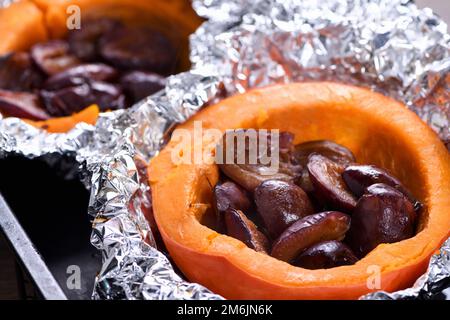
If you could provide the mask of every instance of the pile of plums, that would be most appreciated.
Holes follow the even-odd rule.
[[[82,28],[70,31],[66,40],[54,40],[34,45],[29,52],[15,52],[0,57],[0,113],[7,116],[12,116],[36,120],[44,120],[52,117],[67,116],[80,111],[91,104],[97,104],[102,111],[126,108],[165,87],[165,77],[175,71],[177,60],[176,51],[171,42],[162,33],[145,27],[127,26],[117,20],[104,18],[83,21]]]
[[[238,149],[239,143],[227,146],[227,132],[219,145],[224,150],[232,149],[230,153],[234,156],[234,162],[219,158],[218,164],[222,173],[221,181],[214,187],[214,201],[217,230],[242,241],[249,247],[297,266],[309,269],[319,269],[354,264],[381,243],[394,243],[414,236],[417,216],[423,207],[402,184],[399,180],[383,169],[372,165],[358,164],[350,150],[331,141],[311,141],[297,145],[293,145],[294,135],[288,132],[280,132],[279,137],[279,170],[275,172],[268,172],[270,163],[259,161],[259,154],[256,162],[250,163],[248,139],[244,148]],[[272,135],[268,133],[258,135],[257,143],[269,146],[268,150],[273,150]],[[245,161],[237,161],[239,154],[244,155]]]

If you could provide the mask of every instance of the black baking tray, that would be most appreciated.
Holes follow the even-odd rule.
[[[30,160],[15,155],[0,159],[0,228],[15,254],[18,264],[19,279],[28,279],[37,295],[32,298],[82,300],[91,298],[95,277],[101,266],[101,253],[90,244],[91,224],[87,211],[89,193],[74,173],[78,164],[69,156],[54,156]]]

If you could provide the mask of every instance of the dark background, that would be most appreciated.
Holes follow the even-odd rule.
[[[31,242],[34,248],[23,253],[37,251],[40,255],[47,268],[67,298],[77,300],[90,298],[95,277],[100,268],[101,260],[101,253],[90,244],[91,226],[91,218],[87,213],[89,198],[89,192],[81,182],[78,173],[78,165],[70,155],[61,156],[56,154],[31,160],[18,156],[11,155],[6,158],[0,159],[0,193],[6,201]],[[0,243],[0,299],[14,299],[18,298],[35,299],[40,296],[31,279],[46,286],[47,290],[56,291],[48,287],[49,283],[43,272],[34,265],[30,269],[26,265],[37,260],[29,256],[22,256],[24,265],[15,262],[13,250],[10,241],[2,236]],[[75,267],[78,271],[78,282],[81,287],[73,287],[72,277]],[[20,241],[15,246],[28,246]]]
[[[15,270],[14,256],[10,251],[4,238],[0,232],[0,299],[17,299],[19,298],[16,279]]]

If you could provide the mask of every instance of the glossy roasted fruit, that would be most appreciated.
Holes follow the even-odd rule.
[[[104,59],[116,67],[127,70],[144,70],[156,72],[162,74],[169,74],[176,70],[176,52],[170,41],[162,34],[155,30],[141,27],[125,27],[106,34],[100,41],[100,53]]]
[[[341,175],[345,168],[344,166],[333,161],[319,154],[312,154],[309,159],[307,167],[312,184],[314,189],[314,193],[317,198],[334,208],[348,212],[352,212],[356,204],[356,200],[352,193],[348,189],[343,180]]]
[[[216,215],[216,226],[220,232],[223,228],[223,216],[226,210],[231,209],[229,208],[239,210],[244,212],[248,212],[252,206],[251,201],[246,191],[236,184],[230,181],[214,186],[214,199],[213,203]]]
[[[383,183],[393,187],[404,194],[413,204],[417,210],[422,207],[421,203],[415,199],[409,190],[395,177],[385,170],[372,165],[351,165],[346,168],[342,174],[343,179],[348,187],[353,193],[358,198],[363,195],[365,189],[371,185],[378,183]]]
[[[306,193],[299,187],[293,183],[277,180],[267,180],[262,183],[255,189],[254,196],[254,200],[258,211],[270,236],[274,239],[276,238],[293,223],[306,216],[314,213],[313,207]]]
[[[50,116],[42,107],[39,100],[38,96],[32,93],[8,91],[0,89],[0,113],[8,116],[13,117],[24,118],[34,120],[47,120]]]
[[[155,73],[144,71],[133,71],[126,74],[121,78],[120,83],[124,91],[130,99],[131,104],[136,103],[149,96],[159,91],[165,87],[166,82],[165,78]]]
[[[286,229],[273,244],[271,254],[273,257],[283,261],[290,262],[302,252],[311,246],[320,242],[328,240],[344,240],[345,234],[350,227],[350,217],[343,213],[335,211],[328,211],[307,216],[296,222]]]
[[[3,89],[13,91],[31,91],[41,86],[44,80],[42,73],[33,65],[30,55],[25,52],[16,52],[0,57],[0,89]]]
[[[277,135],[272,136],[272,133],[265,130],[230,130],[225,133],[216,149],[216,162],[219,166],[225,175],[252,193],[258,185],[267,180],[280,180],[290,182],[301,172],[301,166],[291,163],[291,153],[293,146],[292,142],[293,138],[292,134],[285,132],[281,132]]]
[[[92,81],[103,81],[110,82],[115,80],[118,75],[117,71],[113,68],[105,64],[99,63],[93,64],[84,64],[75,66],[67,69],[48,78],[43,87],[46,90],[54,91],[69,87],[77,86],[85,84],[88,84]]]
[[[295,183],[299,186],[306,192],[309,194],[313,194],[314,192],[314,187],[311,181],[311,179],[307,168],[305,166],[302,170],[300,175],[295,178]]]
[[[259,231],[255,224],[245,216],[245,215],[242,211],[233,209],[229,208],[231,209],[226,210],[224,217],[227,233],[228,235],[241,241],[245,243],[249,247],[257,251],[267,253],[269,246],[269,242],[267,238],[263,233]]]
[[[394,243],[414,236],[416,215],[413,206],[406,196],[394,188],[388,185],[379,183],[368,187],[365,194],[359,199],[356,207],[352,215],[352,225],[348,233],[347,241],[357,256],[363,257],[381,243]]]
[[[333,161],[345,165],[355,162],[355,158],[352,152],[347,148],[332,141],[326,140],[317,140],[303,143],[295,146],[295,150],[293,156],[302,166],[306,166],[308,162],[308,158],[311,154],[316,153],[328,158]]]
[[[79,59],[70,53],[68,43],[64,41],[60,40],[53,40],[48,42],[35,44],[31,49],[31,56],[33,60],[40,69],[48,75],[52,75],[56,74],[81,63]]]
[[[123,28],[123,24],[118,20],[107,18],[100,18],[98,19],[88,19],[84,20],[80,29],[71,30],[68,34],[68,40],[71,51],[80,59],[84,61],[93,61],[101,59],[99,52],[98,44],[101,37],[108,32],[114,32],[119,29]]]
[[[345,265],[351,265],[357,262],[358,259],[349,247],[343,243],[335,240],[331,240],[318,243],[310,247],[301,254],[295,260],[294,265],[307,269],[327,269]]]
[[[92,82],[89,84],[85,84],[78,86],[65,88],[55,91],[41,91],[41,96],[47,110],[52,116],[56,116],[58,117],[70,115],[80,111],[90,105],[97,104],[102,112],[103,111],[121,109],[125,107],[125,97],[122,93],[121,88],[116,85],[103,82]]]

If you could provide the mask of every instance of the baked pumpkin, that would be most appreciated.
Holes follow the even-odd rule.
[[[72,5],[78,6],[81,14],[81,25],[84,21],[102,18],[110,18],[121,22],[128,26],[149,26],[154,30],[163,34],[176,46],[177,54],[177,60],[176,73],[190,68],[188,36],[197,28],[201,21],[190,6],[190,2],[186,0],[161,1],[155,0],[138,1],[124,0],[21,0],[0,11],[0,56],[10,52],[27,50],[35,44],[54,39],[64,38],[68,32],[67,22],[70,15],[74,14],[74,11],[69,10]],[[63,132],[70,130],[76,123],[81,121],[92,123],[94,114],[92,107],[89,112],[78,112],[71,121],[65,117],[58,123],[59,117],[52,118],[45,127],[54,128]],[[28,123],[36,124],[35,120]],[[42,122],[37,122],[40,127]]]
[[[63,133],[68,131],[68,129],[75,127],[76,124],[82,122],[92,125],[95,125],[99,114],[99,109],[97,105],[91,105],[81,111],[70,116],[64,117],[52,118],[47,120],[41,121],[36,121],[25,119],[24,121],[36,127],[47,131],[51,133]]]
[[[374,290],[394,291],[410,286],[426,269],[430,257],[450,233],[450,155],[436,134],[412,112],[399,102],[365,89],[340,84],[320,82],[280,85],[253,90],[224,100],[203,110],[178,128],[194,134],[195,121],[202,121],[203,137],[192,142],[173,138],[157,157],[151,160],[148,169],[153,201],[154,216],[166,246],[172,258],[189,280],[200,283],[229,299],[355,299]],[[295,134],[295,144],[313,140],[332,140],[349,148],[360,161],[385,168],[395,174],[427,208],[421,213],[417,234],[413,237],[393,244],[380,244],[366,256],[353,265],[328,269],[310,270],[299,268],[249,248],[241,241],[218,233],[207,226],[212,209],[213,188],[219,180],[219,169],[213,160],[216,145],[221,136],[207,134],[206,129],[219,129],[221,133],[235,128],[278,129]],[[176,160],[187,155],[204,159],[201,163],[184,163]],[[377,286],[377,274],[381,282]]]

